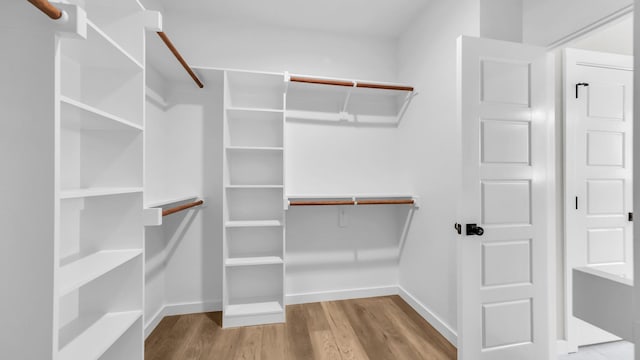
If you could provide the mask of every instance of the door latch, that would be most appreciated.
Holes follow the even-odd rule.
[[[475,224],[467,224],[466,227],[466,234],[467,236],[472,235],[482,236],[484,234],[484,230],[483,228],[478,226]]]
[[[577,83],[575,86],[575,91],[576,99],[580,98],[579,97],[579,87],[582,86],[587,87],[590,85],[587,83],[582,82],[584,83]]]
[[[629,212],[628,215],[628,220],[629,222],[633,222],[633,212]]]
[[[454,226],[454,228],[459,235],[462,234],[462,225],[458,223],[455,223]]]

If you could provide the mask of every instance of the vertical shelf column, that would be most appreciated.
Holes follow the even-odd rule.
[[[284,260],[284,212],[283,208],[284,188],[284,74],[226,71],[224,75],[224,148],[223,214],[224,218],[223,241],[223,328],[285,322],[284,284],[285,269]]]
[[[87,14],[87,39],[60,38],[57,59],[56,94],[59,138],[57,142],[58,204],[54,302],[55,303],[53,359],[143,359],[144,237],[143,201],[144,91],[145,87],[144,28],[150,18],[137,0],[119,0],[107,3],[99,0],[87,0],[82,2]]]

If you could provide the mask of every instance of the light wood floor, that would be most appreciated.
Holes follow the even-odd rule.
[[[419,359],[456,359],[456,349],[398,296],[383,297],[287,306],[287,323],[283,324],[227,329],[221,329],[221,312],[165,317],[145,342],[145,360],[176,359],[182,360],[191,359],[250,359],[269,360],[358,359],[383,360],[398,359],[404,360]]]

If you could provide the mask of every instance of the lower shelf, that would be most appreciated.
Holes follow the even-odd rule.
[[[263,302],[244,304],[232,305],[228,305],[225,312],[225,316],[230,317],[236,316],[257,315],[276,313],[280,313],[283,312],[283,308],[279,301],[271,301],[269,302]]]
[[[71,340],[60,351],[57,359],[64,360],[74,360],[78,359],[91,360],[100,358],[135,322],[140,319],[142,315],[142,311],[132,311],[128,312],[107,313]],[[67,326],[73,328],[77,327],[84,328],[82,321],[78,321]],[[73,332],[72,329],[63,329],[62,332]]]
[[[223,327],[227,328],[269,324],[285,322],[285,314],[284,309],[280,302],[276,301],[270,301],[268,302],[260,302],[244,304],[228,305],[223,315]]]

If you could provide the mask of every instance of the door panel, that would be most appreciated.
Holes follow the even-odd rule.
[[[622,276],[632,277],[632,223],[628,221],[628,213],[632,211],[632,83],[633,79],[632,57],[573,49],[566,49],[565,54],[565,193],[566,290],[567,336],[570,350],[575,351],[578,346],[617,340],[618,338],[572,316],[572,268],[590,266]],[[576,98],[576,84],[589,84],[579,86]]]
[[[461,37],[459,41],[459,93],[460,125],[462,140],[462,181],[459,218],[465,224],[477,224],[485,229],[483,235],[460,236],[458,244],[458,342],[459,358],[467,360],[534,360],[547,359],[550,355],[548,299],[548,241],[546,222],[546,210],[547,120],[545,116],[546,49],[493,40]]]

